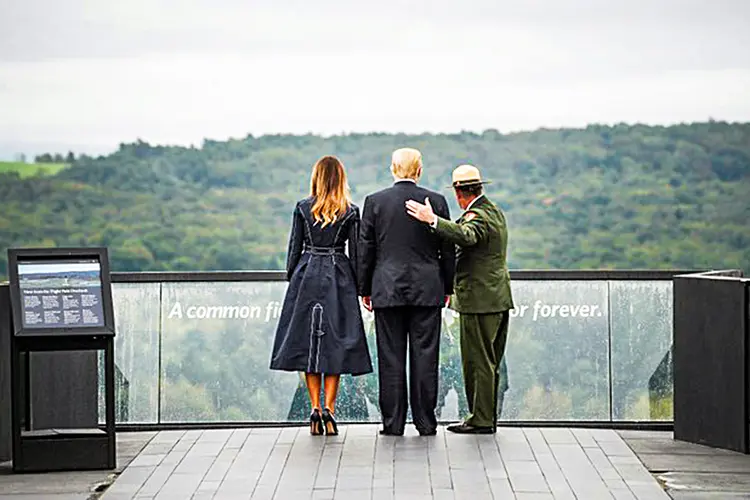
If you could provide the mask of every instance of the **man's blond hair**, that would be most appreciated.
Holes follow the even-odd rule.
[[[394,176],[401,179],[410,179],[417,180],[421,173],[422,161],[422,155],[419,150],[412,148],[401,148],[393,152],[392,159],[391,170]]]

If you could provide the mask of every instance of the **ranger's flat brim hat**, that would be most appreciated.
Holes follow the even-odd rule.
[[[492,181],[483,180],[478,169],[472,165],[464,164],[455,168],[452,174],[452,185],[447,187],[455,188],[460,187],[477,185],[488,184]]]

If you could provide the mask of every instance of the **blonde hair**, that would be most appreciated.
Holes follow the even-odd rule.
[[[419,150],[412,148],[401,148],[393,152],[392,157],[391,170],[394,176],[403,179],[411,179],[416,180],[421,173],[422,161],[422,155]]]
[[[332,223],[348,210],[351,202],[346,173],[343,165],[339,159],[334,156],[323,156],[314,164],[311,179],[310,196],[314,198],[311,212],[316,223],[322,223],[322,227]]]

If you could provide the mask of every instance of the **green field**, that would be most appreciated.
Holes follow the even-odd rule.
[[[70,165],[63,163],[33,163],[11,162],[6,162],[0,161],[0,174],[8,172],[18,172],[21,178],[30,177],[36,175],[53,175],[57,173],[61,170],[66,168]]]

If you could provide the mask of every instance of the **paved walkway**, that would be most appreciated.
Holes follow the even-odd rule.
[[[306,428],[181,431],[159,432],[103,495],[102,500],[160,499],[258,499],[301,500],[350,499],[354,500],[407,499],[519,499],[669,499],[667,495],[616,431],[545,428],[501,428],[496,436],[457,436],[440,429],[436,437],[421,438],[412,429],[403,437],[380,437],[376,425],[342,426],[338,437],[311,437]]]
[[[663,483],[673,500],[725,500],[750,499],[750,455],[673,440],[673,432],[618,431],[648,469]]]
[[[136,433],[117,433],[117,469],[113,470],[13,474],[10,462],[0,463],[0,500],[84,500],[95,499],[99,497],[99,492],[108,486],[115,478],[141,451],[157,433],[153,432],[140,432]]]

